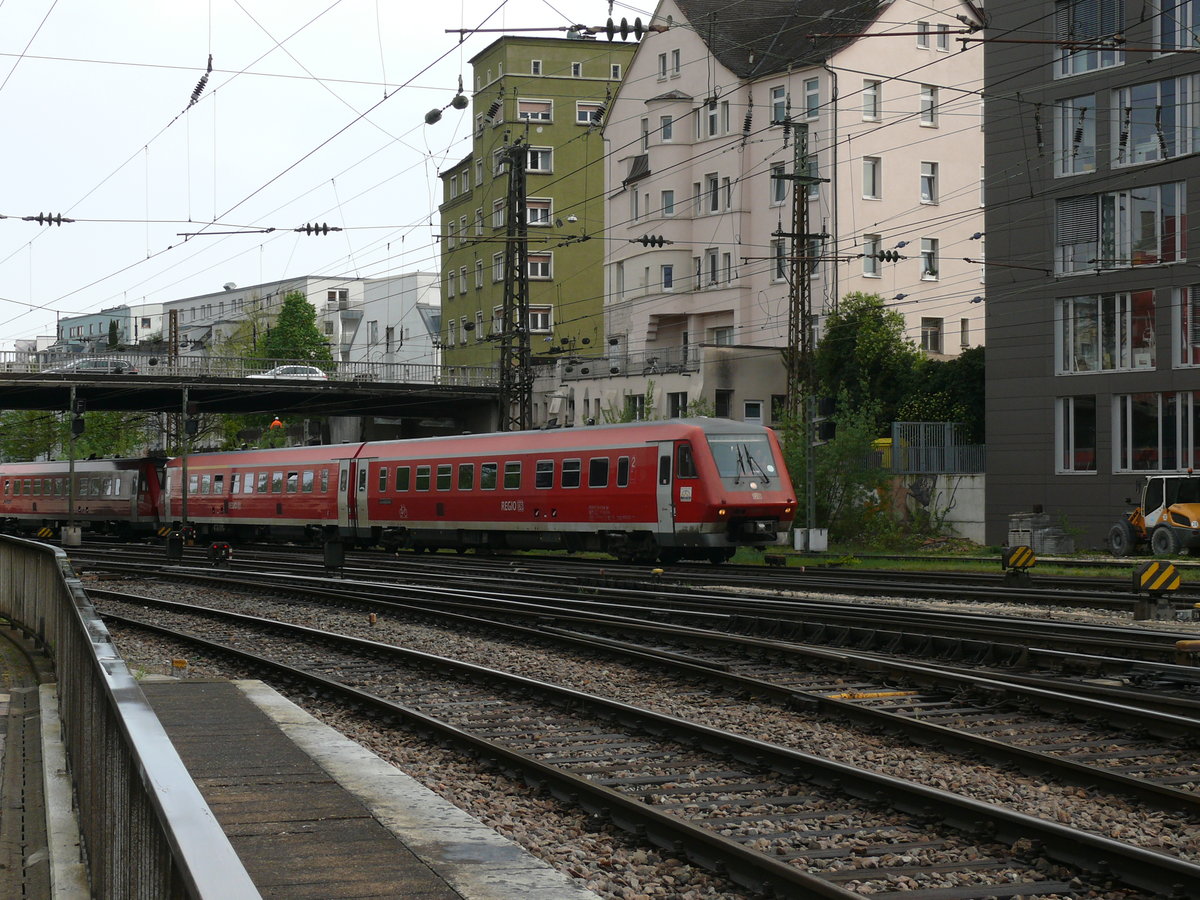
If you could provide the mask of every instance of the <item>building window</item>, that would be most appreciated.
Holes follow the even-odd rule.
[[[467,291],[467,268],[464,266],[459,268],[459,295],[465,295]]]
[[[530,65],[530,74],[536,76],[542,75],[542,60],[531,60]]]
[[[587,126],[599,123],[603,117],[604,105],[600,103],[587,101],[576,101],[576,123]]]
[[[1057,274],[1094,271],[1099,268],[1122,268],[1178,262],[1186,259],[1186,196],[1183,182],[1161,185],[1147,185],[1131,190],[1059,200],[1056,206],[1055,241],[1056,246],[1055,263]]]
[[[771,120],[772,124],[779,124],[787,121],[787,105],[786,88],[782,86],[772,88],[770,94],[772,115]]]
[[[936,48],[938,51],[949,52],[949,24],[938,24],[936,32]]]
[[[480,290],[483,286],[483,260],[475,260],[475,288]]]
[[[706,249],[704,257],[704,263],[706,276],[705,283],[709,286],[714,286],[719,283],[720,273],[719,251],[715,249]]]
[[[936,128],[937,122],[937,87],[930,85],[921,85],[920,92],[920,125]]]
[[[714,174],[709,174],[705,176],[706,210],[711,213],[720,211],[721,205],[721,198],[720,183],[718,175]]]
[[[921,280],[937,280],[939,273],[939,240],[935,238],[921,238],[921,262],[922,266],[921,275]]]
[[[552,199],[531,198],[526,201],[527,221],[528,226],[549,226],[551,222]]]
[[[457,226],[453,221],[447,224],[447,245],[448,249],[453,249],[456,244],[456,240]]]
[[[681,52],[678,48],[671,51],[671,73],[672,77],[678,77],[681,72]]]
[[[916,46],[922,49],[929,49],[930,45],[930,23],[927,21],[918,21],[916,24],[917,27]]]
[[[1123,88],[1115,92],[1113,155],[1115,165],[1129,165],[1171,158],[1196,152],[1196,129],[1200,127],[1199,104],[1200,76],[1192,75]]]
[[[1177,351],[1175,363],[1178,366],[1200,366],[1200,285],[1174,289],[1174,327]]]
[[[475,338],[476,342],[480,342],[484,340],[485,336],[484,329],[484,318],[482,310],[477,310],[475,313]]]
[[[960,349],[965,350],[970,347],[970,319],[966,317],[960,318]]]
[[[1094,395],[1057,398],[1057,412],[1056,445],[1058,462],[1057,471],[1061,473],[1076,472],[1093,472],[1097,471],[1096,450],[1096,399]]]
[[[870,79],[863,82],[862,101],[863,99],[862,114],[863,119],[867,121],[879,121],[881,117],[881,81]]]
[[[934,162],[922,162],[920,178],[920,202],[926,204],[936,204],[938,200],[938,187],[937,183],[938,171],[938,164]]]
[[[659,130],[660,140],[665,143],[670,143],[673,139],[673,116],[661,116]]]
[[[645,118],[641,118],[640,124],[642,151],[646,153],[649,149],[650,143],[650,138],[649,119]]]
[[[1160,0],[1158,13],[1155,17],[1155,43],[1163,53],[1195,48],[1197,31],[1200,27],[1197,14],[1200,4],[1195,0]]]
[[[552,253],[529,253],[527,257],[528,271],[529,279],[546,280],[552,277]]]
[[[1096,117],[1095,94],[1060,100],[1056,107],[1055,150],[1055,173],[1060,176],[1093,172],[1096,167]]]
[[[547,333],[551,331],[552,327],[552,306],[531,306],[529,309],[529,328],[531,332]]]
[[[661,201],[661,215],[665,217],[675,216],[675,199],[673,190],[663,190],[660,195]]]
[[[673,270],[673,265],[662,265],[660,268],[660,286],[663,291],[669,291],[673,290],[674,283]]]
[[[716,418],[732,418],[732,413],[733,399],[734,391],[727,389],[715,389],[715,394],[714,413]]]
[[[881,179],[882,160],[877,157],[863,157],[863,199],[882,199],[882,184]]]
[[[474,234],[480,237],[483,233],[483,209],[478,207],[475,211],[474,222]]]
[[[482,159],[476,160],[475,167],[476,176],[475,177],[475,186],[481,186],[483,182],[484,168],[484,164]]]
[[[505,227],[506,221],[506,201],[503,199],[496,199],[493,203],[491,222],[492,228],[501,228]]]
[[[534,100],[518,99],[517,120],[532,121],[552,121],[553,102],[549,100]]]
[[[1195,468],[1200,461],[1195,435],[1199,421],[1200,405],[1194,392],[1144,393],[1113,396],[1113,421],[1114,465],[1115,471],[1170,471]]]
[[[771,191],[770,196],[772,205],[782,204],[787,200],[789,183],[786,174],[785,166],[783,164],[771,165],[770,173],[771,183]]]
[[[807,119],[814,119],[819,116],[820,108],[820,81],[816,78],[804,80],[805,108],[805,114]]]
[[[453,269],[448,270],[444,279],[446,290],[446,299],[455,298],[455,273]],[[330,325],[333,323],[326,323]]]
[[[666,80],[668,76],[668,56],[665,52],[658,55],[658,80]]]
[[[494,253],[492,260],[492,281],[495,283],[504,281],[504,252]]]
[[[1061,374],[1144,369],[1152,369],[1155,365],[1155,294],[1152,289],[1127,293],[1063,298],[1056,302],[1056,371]]]
[[[572,62],[570,65],[571,77],[582,77],[582,62]]]
[[[457,344],[457,322],[452,319],[447,321],[447,346],[453,346]]]
[[[610,79],[615,80],[621,80],[622,67],[621,64],[610,64]]]
[[[920,345],[922,350],[931,353],[941,353],[943,345],[943,336],[944,320],[941,318],[923,317],[920,324],[921,332],[921,338]]]
[[[539,148],[531,147],[528,151],[528,158],[527,171],[534,173],[538,173],[547,174],[552,172],[552,148]]]
[[[687,392],[667,392],[668,418],[679,418],[687,416]]]
[[[1124,0],[1056,0],[1056,36],[1059,41],[1075,42],[1075,46],[1066,46],[1058,51],[1058,76],[1067,76],[1123,64],[1124,52],[1118,49],[1114,39],[1125,32],[1124,13]]]
[[[866,277],[876,278],[881,277],[879,253],[881,252],[881,236],[874,234],[864,234],[862,238],[863,267],[862,274]]]
[[[785,243],[783,240],[776,240],[772,242],[772,255],[774,260],[774,264],[772,276],[772,281],[784,281],[787,277],[787,271],[788,261]]]

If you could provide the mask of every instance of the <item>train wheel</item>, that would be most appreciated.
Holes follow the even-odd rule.
[[[721,565],[730,559],[734,552],[730,550],[711,550],[708,556],[709,562],[714,565]]]
[[[663,564],[672,565],[678,563],[682,557],[678,550],[670,549],[672,550],[664,550],[659,554],[659,559]]]

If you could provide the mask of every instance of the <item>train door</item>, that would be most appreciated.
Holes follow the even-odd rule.
[[[339,463],[337,487],[338,527],[342,533],[356,524],[357,509],[353,502],[354,492],[353,471],[354,467],[352,459],[340,459]]]
[[[368,500],[370,495],[368,479],[369,473],[369,458],[360,458],[355,461],[356,465],[355,509],[354,514],[356,527],[369,530],[371,526],[371,520],[368,505]]]
[[[673,458],[674,454],[674,442],[666,442],[658,445],[657,494],[658,524],[658,534],[674,534],[675,524],[674,476]]]

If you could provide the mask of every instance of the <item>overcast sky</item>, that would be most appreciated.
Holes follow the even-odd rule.
[[[426,111],[449,104],[461,77],[470,95],[469,59],[499,35],[489,32],[460,39],[444,29],[482,27],[511,29],[603,24],[609,13],[608,0],[454,0],[442,4],[401,0],[0,0],[0,217],[0,293],[0,350],[11,350],[15,339],[54,333],[57,319],[126,303],[159,302],[220,290],[225,282],[247,285],[304,275],[374,277],[439,268],[430,225],[437,223],[437,171],[469,152],[470,111],[447,110],[440,123],[424,125]],[[295,233],[300,225],[324,222],[347,230],[320,237]],[[613,17],[650,16],[652,4],[617,4]],[[78,220],[58,226],[21,221],[40,212]],[[212,54],[212,70],[195,104],[188,106]],[[273,233],[222,233],[269,228]]]

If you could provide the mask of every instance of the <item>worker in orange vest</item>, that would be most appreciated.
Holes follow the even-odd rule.
[[[284,424],[281,421],[277,415],[271,424],[270,423],[269,429],[280,429],[284,428]]]

